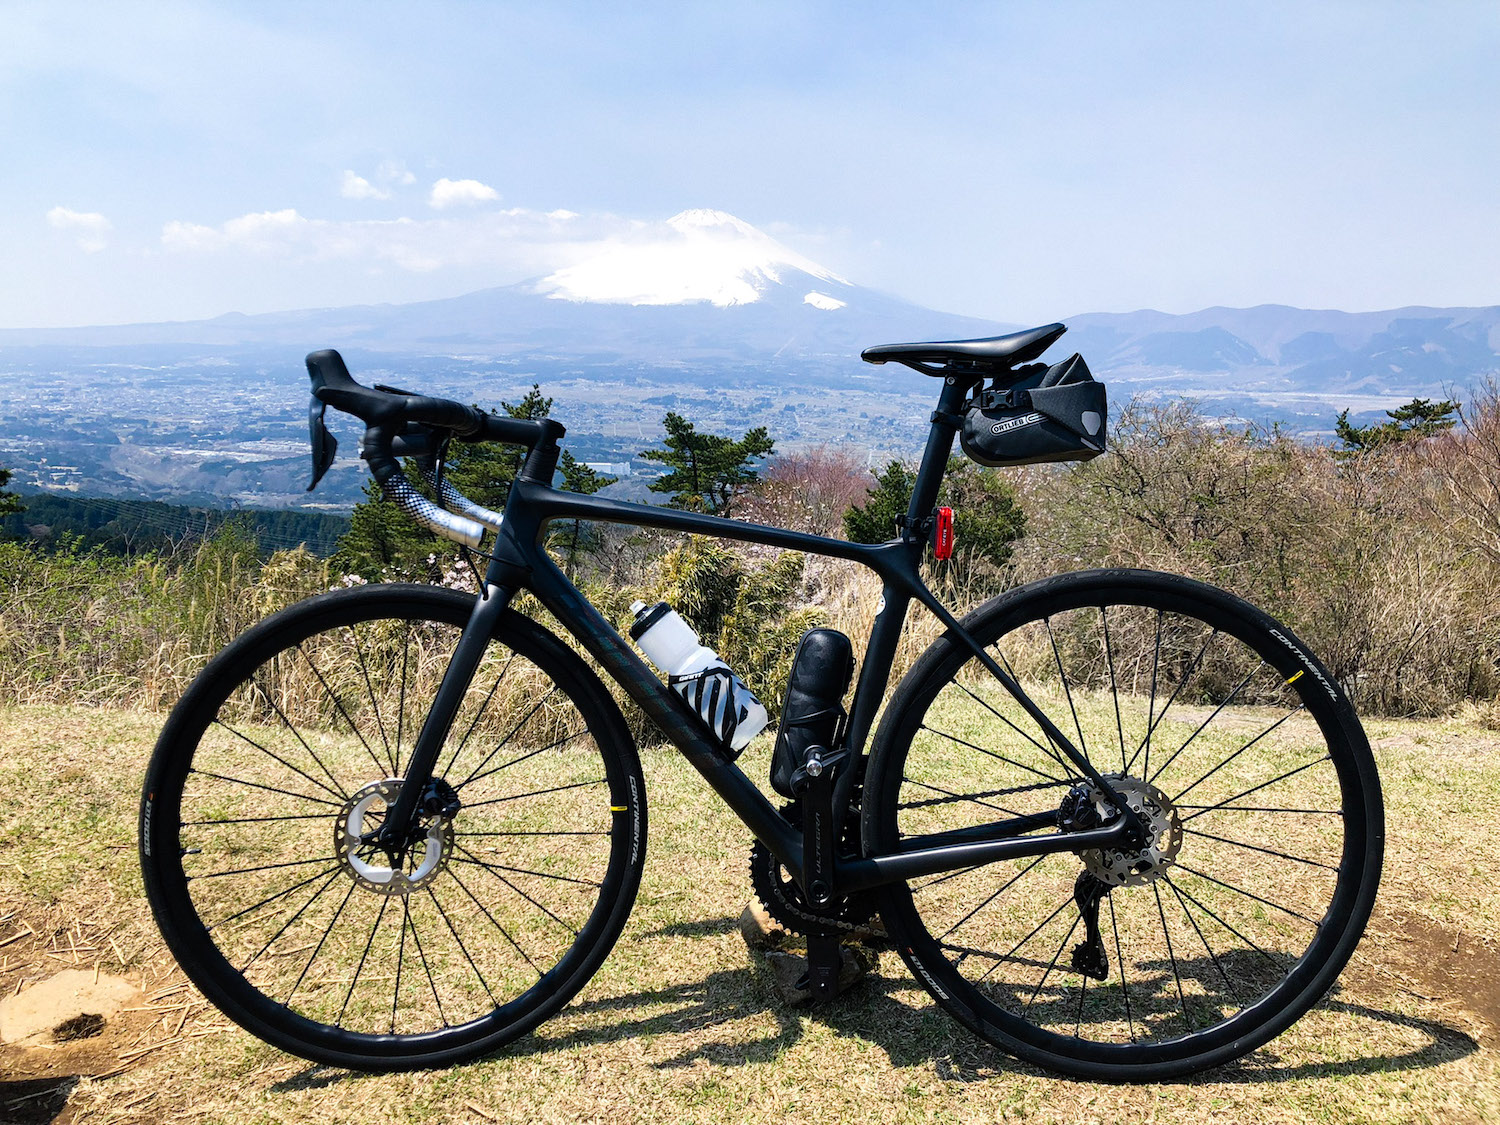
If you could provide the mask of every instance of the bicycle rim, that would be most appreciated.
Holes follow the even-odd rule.
[[[971,614],[964,624],[1152,827],[1142,849],[1069,852],[944,873],[885,889],[881,909],[912,970],[948,1009],[985,1038],[1030,1061],[1080,1077],[1133,1080],[1177,1076],[1241,1055],[1285,1029],[1328,989],[1355,946],[1374,901],[1382,851],[1383,813],[1373,761],[1358,720],[1326,672],[1291,633],[1240,599],[1190,580],[1136,570],[1064,575],[1012,591]],[[1078,828],[1108,805],[968,651],[945,639],[937,642],[902,681],[877,737],[866,792],[866,830],[873,852],[896,850],[905,839],[1033,814],[1065,813]]]
[[[427,832],[403,855],[393,857],[368,842],[396,797],[426,707],[472,608],[473,598],[428,586],[371,586],[319,596],[268,619],[235,642],[194,681],[165,726],[149,768],[142,808],[142,859],[148,896],[162,932],[187,975],[232,1019],[278,1047],[317,1061],[372,1070],[437,1065],[494,1050],[558,1010],[595,970],[623,927],[639,881],[644,847],[644,789],[633,744],[615,706],[590,670],[549,633],[513,613],[504,617],[449,733],[435,771],[460,809],[427,816]]]

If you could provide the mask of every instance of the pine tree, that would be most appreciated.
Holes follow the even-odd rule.
[[[372,478],[366,480],[363,489],[365,497],[352,511],[349,530],[341,537],[333,560],[335,567],[347,574],[356,574],[370,580],[393,576],[416,577],[426,570],[425,559],[445,551],[442,540],[416,523],[384,495],[378,483]],[[415,473],[408,470],[408,476],[415,480]]]
[[[876,483],[863,504],[851,506],[844,514],[844,528],[846,537],[852,542],[871,544],[884,542],[898,535],[897,517],[907,512],[915,482],[915,471],[901,461],[892,460],[884,469],[874,473]]]
[[[1335,431],[1343,446],[1342,454],[1349,455],[1370,451],[1402,442],[1426,438],[1451,428],[1457,423],[1458,402],[1448,400],[1434,401],[1415,397],[1411,402],[1386,412],[1389,421],[1365,426],[1355,426],[1348,421],[1349,410],[1345,409],[1336,418]]]
[[[698,432],[692,423],[674,412],[667,412],[663,422],[667,435],[664,449],[643,450],[641,457],[667,465],[670,470],[648,486],[653,491],[672,494],[670,504],[674,507],[728,517],[745,489],[758,480],[758,472],[750,466],[752,462],[773,453],[774,443],[763,426],[751,429],[738,441],[720,435]]]
[[[957,455],[950,460],[937,504],[954,508],[956,543],[960,556],[966,551],[999,566],[1009,560],[1014,542],[1025,534],[1025,515],[1018,503],[1013,489],[996,470],[981,467]],[[893,461],[874,474],[876,482],[864,504],[850,507],[844,515],[845,535],[851,542],[880,543],[897,536],[896,517],[907,512],[916,481],[916,470],[899,461]]]
[[[23,507],[19,497],[5,489],[5,485],[10,481],[12,474],[10,470],[0,467],[0,517],[21,511]]]
[[[459,491],[482,506],[501,512],[507,500],[511,485],[523,466],[527,450],[523,447],[498,443],[474,444],[454,441],[449,448],[445,475]],[[539,385],[534,384],[519,403],[502,402],[501,407],[509,417],[531,421],[541,420],[550,416],[553,399],[540,393]]]
[[[373,478],[364,484],[365,498],[354,507],[349,531],[341,538],[333,563],[345,571],[374,580],[387,571],[403,577],[434,576],[427,560],[432,557],[440,566],[456,554],[452,544],[419,526],[386,498]],[[450,446],[444,472],[455,488],[479,504],[497,511],[503,510],[512,483],[522,467],[526,453],[525,448],[497,443],[474,444],[454,441]],[[501,402],[502,408],[510,417],[535,421],[549,416],[553,400],[534,384],[519,403]],[[407,461],[405,472],[415,486],[426,489],[415,466]]]

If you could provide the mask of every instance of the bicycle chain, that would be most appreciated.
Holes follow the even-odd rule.
[[[903,803],[900,807],[905,810],[964,801],[971,801],[986,798],[1006,796],[1072,784],[1070,781],[1048,781],[1028,785],[964,795],[953,795]]]
[[[875,912],[874,897],[867,892],[838,900],[832,913],[817,913],[808,908],[801,889],[761,841],[757,840],[752,845],[749,864],[752,888],[771,916],[787,928],[806,936],[823,936],[859,932]],[[968,795],[956,795],[905,803],[902,808],[920,808],[966,800],[1005,796],[1057,787],[1068,782],[1047,781]],[[857,808],[852,808],[846,823],[843,844],[858,843]],[[794,801],[782,807],[781,814],[790,824],[800,824],[800,804]]]

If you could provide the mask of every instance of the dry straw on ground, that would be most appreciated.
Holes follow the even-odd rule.
[[[1293,1029],[1244,1061],[1186,1082],[1146,1087],[1109,1087],[1056,1079],[1016,1063],[976,1040],[935,1007],[889,952],[875,977],[826,1009],[811,1013],[778,1005],[768,970],[747,951],[735,925],[746,898],[746,834],[672,752],[645,755],[653,822],[646,878],[628,931],[598,976],[563,1014],[500,1056],[446,1071],[376,1078],[313,1066],[283,1055],[231,1027],[198,1000],[161,948],[142,901],[133,848],[136,790],[160,715],[29,706],[0,711],[0,990],[8,995],[64,969],[98,970],[132,981],[144,1000],[97,1035],[44,1049],[0,1047],[0,1120],[90,1122],[420,1122],[716,1121],[772,1114],[784,1121],[1347,1121],[1478,1122],[1500,1115],[1499,898],[1482,843],[1500,830],[1500,737],[1461,721],[1371,723],[1390,808],[1387,876],[1368,936],[1334,994]],[[746,765],[763,774],[768,747],[756,745]]]

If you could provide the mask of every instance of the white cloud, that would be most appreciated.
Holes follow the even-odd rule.
[[[46,213],[46,218],[53,228],[73,232],[80,248],[90,253],[102,251],[107,245],[105,237],[113,226],[102,213],[79,212],[57,205]]]
[[[218,228],[176,221],[165,224],[162,237],[163,244],[169,249],[199,251],[238,247],[257,253],[276,255],[304,240],[314,222],[303,217],[294,208],[279,211],[251,213],[229,220]]]
[[[454,180],[442,178],[434,183],[428,201],[432,208],[440,210],[459,205],[473,205],[478,203],[498,200],[499,196],[495,189],[474,179]]]
[[[415,175],[409,171],[402,160],[389,159],[381,162],[376,171],[376,178],[382,183],[399,186],[408,186],[414,183],[416,179]]]
[[[350,170],[345,170],[342,175],[340,194],[345,198],[359,200],[371,199],[378,200],[390,199],[390,191],[380,189],[363,177]]]
[[[631,225],[611,216],[582,217],[570,212],[543,213],[522,207],[424,219],[337,221],[309,218],[292,209],[248,213],[215,226],[183,221],[170,221],[162,227],[161,244],[167,252],[198,255],[245,254],[260,258],[304,262],[348,261],[393,266],[421,274],[453,267],[478,266],[540,274],[577,261]]]
[[[211,227],[183,221],[170,221],[164,225],[162,236],[163,245],[170,250],[187,251],[213,250],[225,245],[221,232]]]

